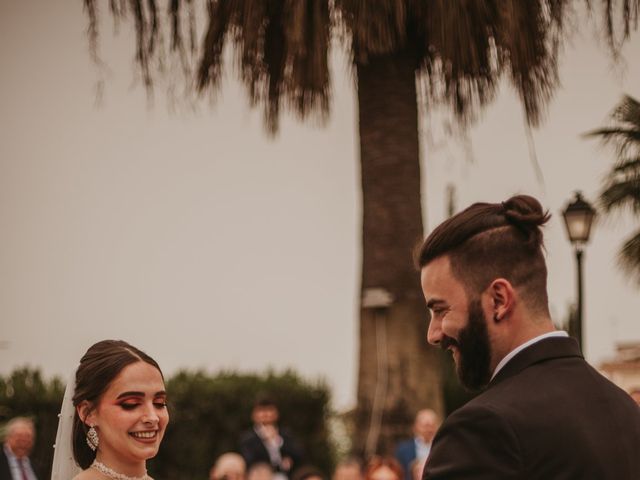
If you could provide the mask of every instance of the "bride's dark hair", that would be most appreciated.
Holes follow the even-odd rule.
[[[121,340],[105,340],[92,345],[83,356],[75,375],[75,391],[72,404],[76,407],[84,401],[89,401],[91,410],[96,407],[102,395],[108,388],[111,383],[126,366],[141,361],[156,367],[162,376],[160,367],[155,360],[137,348]],[[86,440],[87,426],[79,416],[76,409],[73,422],[73,453],[75,461],[81,468],[85,469],[89,467],[95,458],[96,452],[90,449]]]

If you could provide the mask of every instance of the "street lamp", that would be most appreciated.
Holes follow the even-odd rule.
[[[582,288],[582,265],[583,247],[588,242],[592,225],[596,212],[592,206],[583,199],[581,192],[577,191],[574,201],[567,206],[563,212],[564,221],[568,237],[574,248],[577,266],[577,306],[575,318],[572,318],[569,327],[569,333],[578,340],[581,350],[583,345],[582,330],[583,311]]]
[[[377,370],[375,389],[373,398],[369,428],[365,444],[365,452],[367,457],[371,457],[376,453],[381,429],[384,406],[386,400],[388,387],[388,373],[389,365],[387,342],[387,323],[388,311],[394,300],[393,295],[384,288],[364,288],[362,299],[362,308],[372,311],[374,319],[376,346]]]

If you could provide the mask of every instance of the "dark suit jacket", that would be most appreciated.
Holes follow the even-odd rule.
[[[412,462],[416,459],[416,448],[415,441],[413,438],[408,440],[403,441],[398,444],[395,451],[395,456],[402,466],[404,471],[405,476],[405,480],[411,480],[411,466]]]
[[[458,479],[579,480],[640,480],[640,410],[628,394],[603,377],[585,361],[575,339],[554,337],[542,340],[518,353],[492,380],[487,390],[453,413],[447,418],[436,435],[422,480]]]
[[[2,444],[0,442],[0,480],[12,480],[11,472],[10,469],[7,457]]]
[[[271,464],[270,458],[268,452],[261,439],[253,428],[242,435],[240,441],[240,453],[243,457],[247,465],[247,470],[253,465],[259,463],[264,463]],[[283,440],[280,450],[282,458],[287,457],[291,458],[292,462],[292,467],[286,471],[282,470],[278,465],[272,465],[275,471],[281,471],[286,474],[293,472],[297,466],[299,466],[302,459],[302,451],[298,444],[290,433],[285,429],[279,428],[279,433]]]

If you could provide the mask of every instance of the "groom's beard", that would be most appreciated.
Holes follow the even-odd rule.
[[[469,302],[468,309],[469,314],[467,326],[459,332],[458,341],[445,335],[441,343],[441,347],[446,350],[451,344],[459,350],[459,360],[456,364],[456,372],[463,386],[470,390],[478,390],[485,386],[489,383],[491,375],[490,366],[490,347],[487,326],[480,300],[476,299]]]

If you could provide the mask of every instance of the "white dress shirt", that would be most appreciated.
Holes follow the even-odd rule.
[[[521,351],[530,346],[538,342],[547,338],[556,337],[568,337],[568,333],[559,329],[558,331],[549,332],[535,337],[520,345],[507,354],[498,364],[495,369],[491,378],[492,380],[502,368],[517,354]]]
[[[28,480],[38,480],[32,468],[28,457],[24,457],[20,459],[18,459],[7,445],[4,445],[4,452],[7,458],[11,474],[13,480],[24,480],[22,472],[23,468],[25,473]]]
[[[431,443],[427,443],[420,437],[414,437],[415,448],[416,454],[416,459],[425,459],[428,455],[430,451],[431,447]]]

